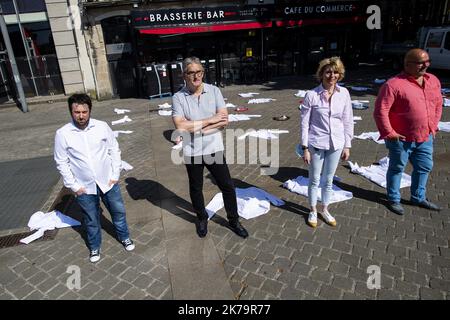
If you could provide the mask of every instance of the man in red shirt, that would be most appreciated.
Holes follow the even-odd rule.
[[[375,103],[374,118],[380,134],[380,139],[385,139],[386,146],[389,151],[389,167],[387,173],[387,186],[388,208],[395,213],[400,215],[404,214],[404,209],[401,204],[400,186],[401,176],[409,159],[413,167],[411,189],[411,202],[415,205],[439,212],[439,207],[426,199],[426,184],[433,165],[433,140],[438,129],[438,125],[442,112],[441,82],[433,75],[426,72],[431,62],[426,51],[419,49],[412,49],[406,53],[404,61],[404,71],[398,75],[388,80],[381,88]]]

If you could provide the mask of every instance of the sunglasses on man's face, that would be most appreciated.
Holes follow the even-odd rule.
[[[431,59],[427,59],[429,60],[421,61],[408,61],[408,63],[411,63],[419,66],[424,65],[430,65],[431,63]]]
[[[203,75],[204,71],[202,70],[198,70],[200,71],[191,71],[185,72],[186,75],[190,77],[194,77],[195,76],[199,77]]]

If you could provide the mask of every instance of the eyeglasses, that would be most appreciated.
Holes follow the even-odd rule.
[[[186,75],[193,78],[195,76],[199,76],[197,77],[203,76],[204,71],[202,70],[198,70],[200,71],[193,71],[185,72]]]
[[[408,61],[408,63],[412,63],[418,65],[418,66],[421,65],[430,65],[431,63],[431,59],[424,61]]]

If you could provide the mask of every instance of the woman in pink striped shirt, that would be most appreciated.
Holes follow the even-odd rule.
[[[320,83],[317,87],[307,92],[301,108],[301,144],[304,151],[303,159],[309,166],[309,174],[308,197],[311,210],[308,219],[309,226],[317,227],[317,204],[319,183],[323,181],[321,196],[323,207],[321,214],[328,225],[336,226],[336,220],[328,210],[332,188],[333,179],[339,160],[347,160],[350,154],[351,142],[353,135],[353,117],[350,94],[346,88],[340,86],[336,83],[344,78],[345,68],[339,57],[332,57],[320,61],[316,76]]]

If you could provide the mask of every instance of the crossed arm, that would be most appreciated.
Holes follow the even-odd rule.
[[[218,129],[224,128],[228,123],[228,113],[226,108],[220,108],[214,116],[200,120],[193,120],[195,121],[188,120],[182,117],[178,116],[173,117],[173,121],[176,129],[191,132],[196,132],[200,131],[204,134],[209,134],[214,132]]]

